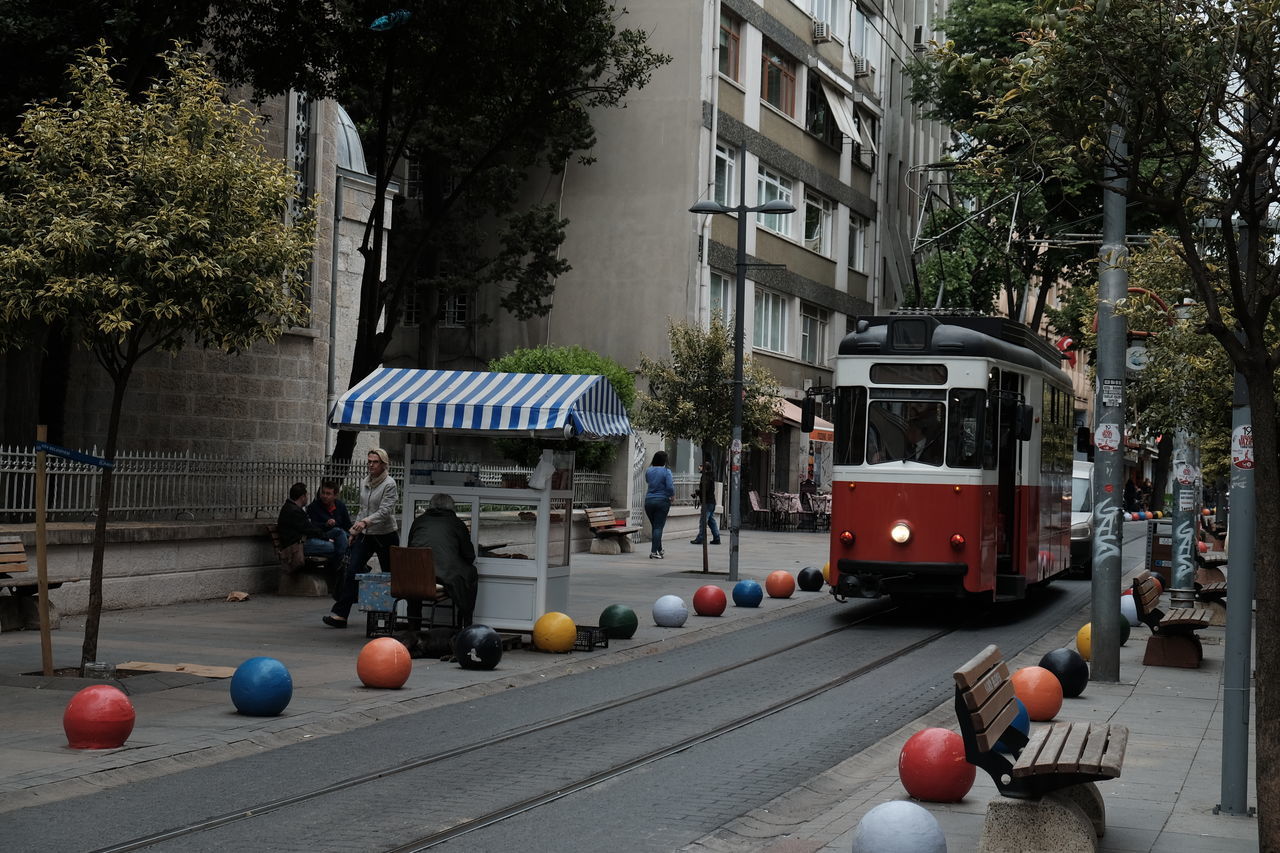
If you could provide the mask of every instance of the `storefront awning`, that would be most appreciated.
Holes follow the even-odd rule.
[[[797,427],[801,427],[802,413],[800,407],[784,399],[779,398],[778,405],[774,408],[783,422]],[[813,430],[807,435],[811,440],[829,442],[834,442],[834,425],[823,419],[815,416]]]
[[[631,430],[625,408],[605,376],[497,373],[490,372],[381,368],[342,395],[330,414],[330,425],[339,429],[404,430],[432,430],[459,433],[491,432],[508,434],[536,434],[548,437],[611,438],[630,434]]]

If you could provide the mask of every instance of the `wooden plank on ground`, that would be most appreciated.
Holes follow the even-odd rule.
[[[148,672],[177,672],[211,678],[228,678],[233,676],[235,672],[235,667],[219,666],[184,663],[166,663],[135,661],[130,661],[117,664],[117,670],[130,670]]]

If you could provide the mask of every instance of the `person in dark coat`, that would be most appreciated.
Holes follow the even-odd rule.
[[[307,486],[300,482],[291,486],[288,499],[284,503],[277,518],[277,535],[282,549],[311,538],[324,538],[325,532],[311,521],[304,507],[308,493]]]
[[[432,548],[437,582],[445,588],[456,607],[460,626],[464,627],[472,623],[478,584],[478,575],[475,563],[475,552],[468,529],[456,514],[454,501],[449,494],[436,494],[431,497],[428,510],[418,517],[411,526],[408,538],[408,546]]]

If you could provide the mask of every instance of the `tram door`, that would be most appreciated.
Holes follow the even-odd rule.
[[[994,394],[998,417],[996,448],[997,452],[997,562],[996,566],[997,574],[1021,574],[1021,567],[1015,558],[1019,544],[1018,532],[1021,528],[1020,507],[1017,485],[1020,480],[1020,447],[1016,429],[1019,407],[1023,398],[1021,391],[1021,375],[1008,371],[999,371],[999,378],[993,370],[992,385],[998,388]]]

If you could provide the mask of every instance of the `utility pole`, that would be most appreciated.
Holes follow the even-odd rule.
[[[1092,659],[1091,678],[1099,682],[1119,681],[1120,620],[1119,593],[1121,567],[1125,417],[1124,354],[1127,334],[1125,318],[1114,310],[1127,293],[1128,275],[1124,264],[1127,259],[1125,198],[1122,193],[1128,182],[1110,165],[1103,175],[1103,242],[1099,253],[1098,322],[1095,396],[1095,458],[1093,490],[1097,523],[1093,545],[1092,611],[1091,620]],[[1120,126],[1112,126],[1109,161],[1116,164],[1128,151]]]

